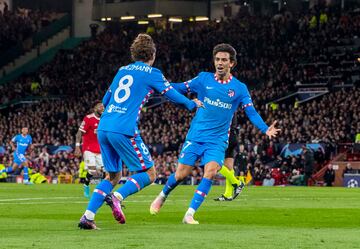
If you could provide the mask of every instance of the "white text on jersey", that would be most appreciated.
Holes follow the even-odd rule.
[[[230,109],[232,108],[232,104],[228,103],[222,102],[218,99],[216,101],[212,100],[207,97],[204,98],[204,103],[206,103],[210,105],[226,109]]]
[[[153,72],[152,71],[152,67],[148,66],[140,65],[136,65],[132,64],[130,65],[124,66],[119,69],[122,70],[134,70],[141,71],[149,73]]]

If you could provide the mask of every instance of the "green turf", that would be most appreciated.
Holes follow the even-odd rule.
[[[82,195],[82,185],[38,185],[28,186],[12,184],[0,184],[0,248],[117,248],[238,248],[360,248],[360,189],[334,188],[272,187],[248,187],[239,198],[232,202],[216,202],[211,200],[223,191],[221,187],[214,187],[207,200],[195,216],[201,224],[197,226],[182,225],[181,221],[193,194],[194,186],[181,186],[176,189],[163,208],[158,216],[151,216],[148,211],[152,200],[160,190],[162,186],[151,186],[139,193],[127,199],[125,213],[127,217],[127,224],[121,225],[115,223],[107,206],[102,207],[97,216],[97,225],[103,230],[95,231],[77,230],[77,223],[87,204]]]

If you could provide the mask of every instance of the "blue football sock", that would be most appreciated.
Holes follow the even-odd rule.
[[[28,182],[29,180],[29,172],[28,167],[24,166],[23,171],[23,178],[24,182]]]
[[[150,184],[151,182],[149,176],[146,172],[141,172],[143,173],[138,173],[129,177],[125,184],[122,186],[114,193],[115,195],[120,194],[122,199],[124,200],[127,197],[139,191]]]
[[[177,181],[175,177],[175,173],[174,173],[170,175],[162,191],[166,197],[167,196],[171,193],[170,192],[182,181]]]
[[[95,189],[88,205],[87,210],[89,210],[95,214],[102,205],[107,194],[111,193],[113,186],[110,181],[106,180],[103,180],[97,185]]]
[[[212,180],[205,178],[203,178],[198,186],[198,187],[195,192],[194,196],[190,204],[189,208],[191,208],[195,210],[196,211],[200,206],[209,192],[211,188],[212,184]]]

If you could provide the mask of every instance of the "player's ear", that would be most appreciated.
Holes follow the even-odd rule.
[[[153,53],[152,57],[149,61],[150,66],[152,66],[155,60],[156,56],[156,55],[157,54]]]

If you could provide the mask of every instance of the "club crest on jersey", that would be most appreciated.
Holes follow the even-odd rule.
[[[232,98],[233,97],[235,96],[235,91],[233,89],[229,89],[228,92],[228,96]]]

